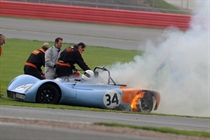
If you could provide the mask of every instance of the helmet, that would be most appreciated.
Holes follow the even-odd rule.
[[[85,74],[82,74],[82,79],[86,80],[90,80],[94,78],[94,72],[91,70],[87,70],[83,73]]]

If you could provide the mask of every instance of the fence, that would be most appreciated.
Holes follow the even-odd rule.
[[[102,8],[96,8],[76,6],[57,5],[53,4],[44,4],[36,3],[22,2],[0,1],[0,16],[12,16],[19,17],[36,18],[58,20],[70,21],[83,22],[100,23],[107,24],[126,25],[133,26],[142,26],[160,28],[165,28],[172,25],[177,27],[181,29],[189,29],[189,24],[190,16],[186,15],[172,14],[168,14],[152,12],[133,11],[125,10],[108,9]]]

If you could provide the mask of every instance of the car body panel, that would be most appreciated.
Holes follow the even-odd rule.
[[[130,88],[125,85],[109,84],[93,84],[80,82],[76,81],[68,82],[59,82],[55,80],[50,80],[46,79],[44,80],[40,80],[32,76],[23,74],[14,78],[10,83],[7,89],[7,97],[21,100],[27,102],[38,102],[37,98],[41,99],[44,97],[48,98],[48,94],[44,93],[50,91],[50,87],[56,91],[56,95],[60,95],[55,97],[59,98],[57,103],[62,104],[81,106],[94,107],[108,109],[113,109],[134,110],[138,110],[139,103],[141,98],[149,91],[151,96],[154,96],[156,100],[155,109],[157,109],[160,101],[160,94],[154,91],[144,90],[140,88]],[[152,104],[153,106],[153,101]]]

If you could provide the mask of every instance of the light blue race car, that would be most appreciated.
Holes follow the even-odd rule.
[[[107,68],[103,67],[95,67],[94,71],[94,80],[90,82],[91,81],[85,81],[81,78],[77,79],[71,79],[67,81],[47,80],[49,79],[40,80],[35,77],[28,75],[20,75],[14,78],[10,83],[7,89],[7,97],[27,102],[31,102],[53,104],[64,104],[78,106],[94,107],[98,108],[111,109],[116,109],[133,111],[146,112],[150,112],[157,109],[160,102],[160,95],[158,92],[154,91],[137,88],[130,88],[125,85],[121,84],[117,84],[110,76],[110,72]],[[99,71],[103,73],[107,72],[107,79],[105,84],[103,78],[99,75]]]

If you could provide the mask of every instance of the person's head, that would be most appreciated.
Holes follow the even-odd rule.
[[[94,78],[94,72],[91,70],[87,70],[83,73],[85,74],[82,74],[82,79],[87,80],[85,81],[90,80]]]
[[[46,42],[42,45],[42,49],[44,49],[46,51],[50,46],[48,42]]]
[[[2,34],[0,34],[0,45],[1,45],[5,44],[5,40],[6,40],[5,36]]]
[[[61,48],[63,43],[63,39],[61,37],[57,37],[55,40],[55,44],[54,44],[56,48],[60,49]]]
[[[81,53],[85,50],[86,46],[83,42],[79,42],[81,43],[77,44],[77,47],[78,49]]]

